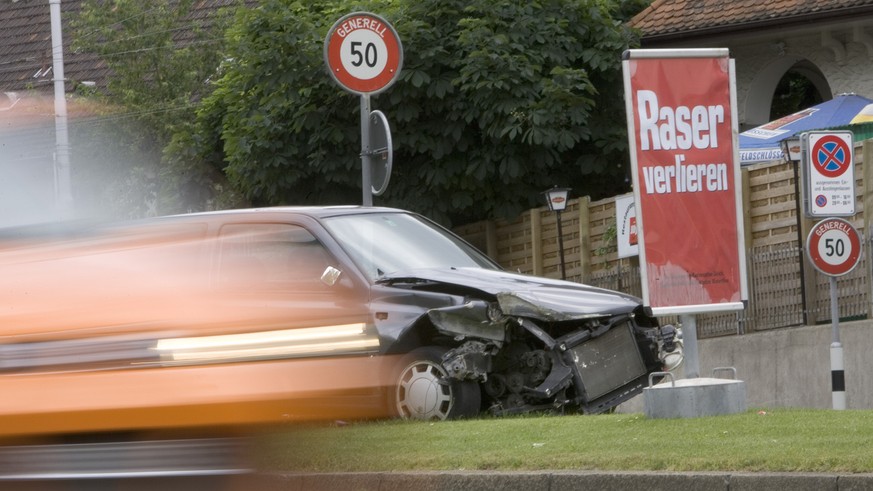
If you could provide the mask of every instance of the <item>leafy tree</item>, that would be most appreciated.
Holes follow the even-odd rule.
[[[487,216],[510,216],[541,201],[540,191],[557,184],[574,187],[574,193],[603,197],[625,189],[626,136],[620,67],[620,53],[637,42],[635,35],[613,17],[618,3],[594,0],[543,0],[539,2],[479,0],[383,0],[351,5],[340,0],[294,1],[271,1],[241,14],[228,34],[228,54],[213,92],[203,101],[196,123],[177,133],[168,153],[180,166],[196,161],[225,174],[254,204],[360,204],[360,137],[359,98],[340,89],[327,74],[322,52],[327,29],[344,14],[360,10],[380,13],[396,28],[404,46],[404,66],[398,83],[372,99],[372,107],[385,112],[392,127],[395,155],[394,173],[388,191],[377,203],[415,209],[441,219],[475,219]]]
[[[111,207],[127,210],[121,216],[138,216],[157,213],[157,203],[162,187],[177,190],[185,186],[186,173],[175,174],[160,166],[163,151],[173,133],[194,120],[193,108],[212,87],[206,81],[214,75],[221,59],[221,46],[231,10],[198,11],[202,6],[194,0],[84,0],[78,13],[71,18],[73,49],[98,55],[109,71],[106,90],[97,91],[82,84],[76,86],[80,95],[102,103],[98,116],[75,126],[77,140],[95,143],[77,148],[73,154],[78,163],[74,167],[79,181],[100,181],[99,192]],[[221,4],[231,7],[241,3],[236,0],[224,0]],[[221,175],[214,175],[211,183],[221,183]],[[209,195],[201,193],[200,201]]]

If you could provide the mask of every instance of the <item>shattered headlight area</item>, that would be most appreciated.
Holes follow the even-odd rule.
[[[682,364],[684,357],[682,334],[681,330],[670,324],[660,327],[661,341],[660,358],[663,364],[663,369],[667,371],[674,371]]]

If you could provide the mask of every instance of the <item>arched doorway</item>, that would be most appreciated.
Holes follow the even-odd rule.
[[[777,118],[794,112],[819,102],[831,99],[833,95],[825,77],[816,65],[805,59],[797,57],[785,56],[765,66],[757,75],[750,86],[745,105],[743,130],[758,126]]]
[[[773,96],[769,119],[774,120],[833,98],[826,81],[820,71],[809,62],[803,61],[793,66],[784,74],[777,85]]]

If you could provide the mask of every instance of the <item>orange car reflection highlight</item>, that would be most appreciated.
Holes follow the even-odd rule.
[[[262,332],[159,340],[155,349],[176,362],[207,362],[249,359],[257,359],[306,355],[343,354],[378,349],[379,345],[378,337],[367,333],[366,324],[354,324]]]

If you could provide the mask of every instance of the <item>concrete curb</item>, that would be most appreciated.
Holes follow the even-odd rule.
[[[873,474],[761,473],[697,472],[632,472],[564,471],[508,472],[427,471],[423,472],[376,472],[319,474],[307,473],[283,473],[261,474],[256,477],[258,489],[269,491],[335,491],[491,491],[497,489],[504,491],[560,491],[644,489],[648,491],[674,491],[679,488],[685,491],[708,490],[741,491],[767,491],[778,489],[797,491],[850,491],[873,490]]]

